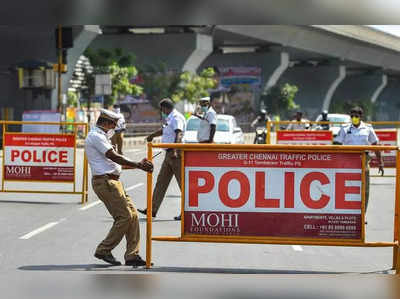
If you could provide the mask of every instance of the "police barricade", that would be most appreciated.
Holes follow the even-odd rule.
[[[81,195],[81,204],[87,202],[88,196],[88,167],[85,155],[83,156],[82,176],[77,174],[77,153],[76,146],[78,126],[82,128],[86,137],[88,130],[87,123],[56,122],[0,121],[2,128],[3,157],[2,160],[1,192],[18,193],[66,194],[72,194]],[[35,132],[14,132],[8,131],[9,125],[20,126],[30,126],[30,129],[39,126],[57,126],[57,130],[46,130],[58,132],[60,127],[73,126],[73,133],[52,133],[42,132],[34,129],[25,131],[37,131]],[[72,184],[71,190],[54,190],[48,183],[53,183]],[[24,188],[27,182],[34,183],[36,190],[31,190]],[[18,187],[14,189],[8,188],[7,183],[12,183],[16,182]],[[81,186],[81,190],[77,190],[77,179],[82,178]]]
[[[148,143],[148,159],[152,158],[153,148],[180,148],[182,157],[182,174],[181,229],[180,236],[152,236],[152,173],[147,176],[147,232],[146,259],[147,267],[151,266],[152,241],[205,242],[297,245],[342,246],[365,247],[393,247],[393,268],[400,275],[399,222],[400,207],[399,203],[400,191],[400,156],[397,147],[317,145],[310,146],[290,145],[228,145],[206,144],[154,144]],[[365,242],[365,169],[366,151],[379,149],[396,150],[396,188],[393,242]]]

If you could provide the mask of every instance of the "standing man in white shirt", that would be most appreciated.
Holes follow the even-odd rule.
[[[215,133],[216,129],[217,119],[217,114],[212,105],[212,100],[208,97],[204,97],[199,100],[199,104],[202,112],[203,112],[203,116],[193,114],[201,119],[199,127],[197,134],[197,139],[199,143],[213,143]]]
[[[350,112],[352,123],[347,125],[342,126],[337,136],[334,141],[334,144],[345,145],[378,145],[379,140],[372,126],[365,123],[361,120],[363,115],[363,109],[360,107],[353,107]],[[368,159],[367,159],[365,167],[365,180],[366,184],[365,191],[365,213],[368,207],[369,195],[369,185],[370,185]],[[375,154],[379,162],[379,169],[378,173],[381,173],[382,177],[384,174],[384,163],[380,151],[375,151]]]
[[[113,111],[102,109],[96,125],[89,133],[85,141],[85,153],[91,169],[92,175],[92,186],[95,193],[104,204],[114,220],[112,227],[105,239],[97,246],[95,253],[95,257],[113,265],[122,265],[119,261],[115,259],[111,252],[120,242],[125,235],[127,241],[125,255],[125,265],[132,266],[143,266],[147,263],[139,256],[139,248],[140,234],[138,216],[136,209],[129,195],[127,195],[121,182],[119,179],[122,168],[127,169],[133,169],[138,168],[147,172],[153,172],[153,165],[151,161],[144,159],[139,162],[135,162],[115,152],[111,143],[110,139],[119,119],[119,115],[113,112]]]
[[[117,125],[115,129],[115,134],[112,136],[111,141],[117,152],[121,155],[123,155],[122,151],[123,145],[123,141],[124,133],[126,130],[126,124],[125,119],[123,115],[120,111],[120,105],[116,103],[113,107],[116,114],[118,114],[119,118]]]
[[[165,157],[158,175],[157,180],[153,194],[152,203],[152,217],[156,217],[157,213],[164,198],[168,187],[173,176],[174,175],[181,190],[181,160],[180,151],[177,149],[170,148],[166,150]],[[166,122],[164,126],[160,129],[147,136],[146,141],[151,142],[154,137],[161,136],[161,143],[182,143],[183,136],[186,129],[186,121],[183,115],[174,108],[174,104],[172,100],[167,98],[161,100],[159,104],[162,115]],[[147,209],[138,209],[139,212],[146,215],[147,213]],[[174,217],[175,220],[181,220],[181,215]]]

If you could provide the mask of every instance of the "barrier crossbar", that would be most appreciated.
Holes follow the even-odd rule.
[[[399,223],[400,207],[400,158],[398,146],[350,146],[328,145],[249,145],[197,144],[156,144],[148,143],[148,160],[152,159],[153,148],[175,148],[181,150],[182,193],[181,200],[181,229],[180,236],[153,236],[152,225],[152,174],[147,174],[147,224],[146,247],[146,267],[151,268],[152,250],[152,241],[194,242],[268,244],[365,247],[393,247],[393,268],[396,274],[400,275],[400,249],[399,245],[400,235]],[[214,210],[214,206],[207,205],[207,213],[203,206],[202,216],[196,216],[198,211],[189,207],[199,207],[199,194],[211,192],[209,186],[219,185],[218,193],[212,193],[209,198],[224,201],[225,205],[238,208],[237,202],[257,201],[258,207],[282,207],[273,202],[277,199],[265,199],[266,177],[262,170],[268,169],[270,176],[276,175],[271,170],[274,166],[279,176],[279,167],[285,163],[273,161],[269,166],[255,165],[246,160],[256,159],[270,153],[273,159],[285,159],[285,157],[298,157],[306,161],[300,166],[306,174],[300,183],[300,195],[294,195],[294,188],[296,172],[295,166],[291,165],[284,174],[285,180],[283,184],[292,183],[284,187],[284,206],[295,211],[288,216],[295,218],[304,211],[295,207],[295,200],[306,202],[311,196],[311,181],[316,180],[323,185],[328,184],[326,176],[322,172],[325,166],[336,171],[335,190],[332,206],[333,210],[321,211],[322,207],[327,207],[331,198],[321,190],[320,199],[315,200],[319,204],[315,207],[315,219],[321,219],[318,229],[318,221],[304,224],[304,230],[295,231],[297,226],[265,232],[251,231],[245,225],[241,227],[241,234],[233,235],[214,234],[207,230],[205,234],[193,232],[187,227],[204,223],[206,214],[216,220],[219,212],[223,221],[214,223],[238,224],[238,215],[225,220],[223,214],[228,215],[228,208],[222,212]],[[394,231],[393,242],[365,242],[365,178],[366,152],[373,150],[396,150],[396,174],[395,209],[393,217]],[[272,213],[269,208],[258,213],[248,210],[252,216],[246,221],[268,221],[268,216],[277,219],[286,213]],[[238,180],[240,187],[238,198],[231,198],[227,190],[230,180]],[[351,225],[338,225],[333,231],[326,230],[325,219],[334,219],[338,223],[352,219]],[[347,175],[347,179],[361,182],[359,187],[350,187],[345,184]],[[225,157],[229,160],[233,153],[243,159],[238,162],[224,161]],[[351,200],[346,203],[345,194],[357,195],[358,203]],[[256,172],[255,182],[247,183],[249,179],[246,174]],[[208,177],[207,171],[211,172],[217,168],[215,178]],[[341,173],[343,168],[350,169],[347,174]],[[339,208],[348,209],[341,213],[337,212]],[[302,224],[301,217],[293,221]],[[249,188],[255,188],[254,193],[249,193]],[[196,183],[200,179],[204,180],[202,185]],[[313,198],[306,206],[313,205]],[[313,159],[325,159],[325,161],[313,161]],[[318,206],[323,200],[326,206]],[[191,215],[191,223],[185,224]],[[216,162],[213,158],[218,157],[221,161]],[[262,191],[262,198],[256,193]],[[246,196],[242,196],[242,185],[244,192]],[[284,221],[275,221],[279,223],[288,223]],[[258,173],[251,168],[257,168]],[[237,170],[243,169],[243,173]]]
[[[3,145],[1,187],[0,192],[11,193],[54,194],[68,194],[81,195],[81,204],[87,203],[88,197],[88,166],[86,155],[83,157],[81,190],[78,190],[76,185],[77,181],[77,146],[78,126],[83,127],[84,138],[88,133],[88,124],[83,122],[72,122],[18,121],[8,121],[0,120],[0,124],[2,127],[2,139]],[[64,190],[48,190],[40,185],[40,190],[16,189],[10,189],[6,188],[5,181],[16,182],[55,183],[66,183],[72,185],[72,191]],[[8,131],[8,125],[39,125],[56,126],[63,128],[69,126],[73,127],[73,133],[62,133],[14,132]],[[10,176],[7,171],[10,169],[12,170]],[[68,164],[68,167],[60,164]],[[58,150],[61,148],[65,149],[62,151]]]

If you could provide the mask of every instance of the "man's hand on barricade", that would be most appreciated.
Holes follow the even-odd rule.
[[[152,162],[149,160],[145,158],[140,162],[138,164],[139,168],[147,172],[153,172],[153,167],[154,167]]]

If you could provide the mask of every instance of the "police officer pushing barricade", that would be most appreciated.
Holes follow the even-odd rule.
[[[379,141],[373,128],[370,124],[367,124],[362,121],[363,111],[361,107],[353,107],[350,112],[352,123],[350,124],[343,125],[334,141],[334,144],[351,145],[377,145]],[[366,159],[365,172],[366,176],[365,180],[366,184],[365,194],[366,200],[365,208],[367,211],[369,196],[369,174],[368,159]],[[384,165],[382,157],[380,151],[375,151],[376,156],[379,162],[379,172],[383,177],[384,173]]]
[[[153,165],[151,161],[144,159],[139,162],[135,162],[115,152],[110,140],[119,119],[119,115],[109,110],[102,109],[96,125],[89,133],[85,141],[85,150],[92,174],[92,186],[95,193],[104,204],[114,220],[112,227],[105,239],[98,245],[94,256],[112,265],[120,265],[121,263],[113,256],[111,252],[120,242],[125,235],[127,243],[124,257],[125,261],[125,265],[136,266],[143,266],[147,263],[139,256],[139,246],[140,234],[138,216],[136,209],[129,195],[127,195],[121,182],[119,179],[122,169],[140,169],[147,172],[153,172]]]

